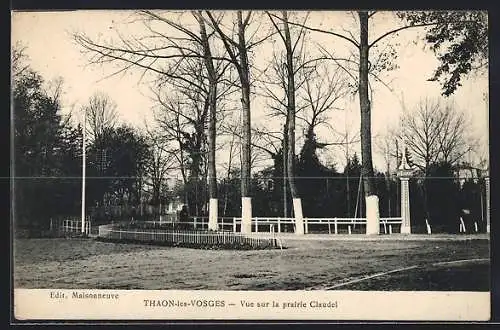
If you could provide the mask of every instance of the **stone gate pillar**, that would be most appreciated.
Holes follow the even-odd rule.
[[[401,184],[401,216],[402,220],[401,231],[402,234],[411,234],[411,221],[410,212],[409,189],[409,177],[404,176],[400,176]]]
[[[411,234],[411,223],[410,210],[409,187],[409,180],[413,172],[413,168],[407,163],[406,151],[404,147],[403,151],[402,160],[400,167],[398,169],[398,175],[401,181],[401,216],[402,220],[401,231],[402,234]]]
[[[487,233],[490,233],[490,179],[488,175],[485,179],[486,201],[486,229]]]

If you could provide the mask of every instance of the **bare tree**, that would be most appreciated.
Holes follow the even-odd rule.
[[[391,178],[396,172],[400,164],[402,153],[400,142],[401,140],[401,133],[391,125],[387,125],[384,134],[377,136],[375,143],[376,151],[383,157],[385,164],[385,172],[386,186],[389,193],[387,200],[387,205],[389,216],[395,214],[399,214],[399,203],[392,204],[391,183]],[[398,185],[395,189],[399,189]]]
[[[412,157],[413,163],[421,169],[426,175],[431,164],[438,161],[446,162],[455,165],[470,151],[474,149],[478,143],[476,138],[471,133],[471,123],[464,113],[459,111],[450,104],[443,105],[439,100],[433,100],[426,97],[418,103],[413,111],[406,113],[403,120],[405,142]]]
[[[173,46],[178,52],[179,61],[175,65],[182,65],[180,61],[189,62],[193,59],[200,60],[203,65],[200,72],[207,72],[203,79],[198,79],[198,83],[189,87],[194,88],[205,94],[205,103],[208,107],[208,161],[205,165],[208,173],[208,182],[210,203],[209,206],[209,229],[213,230],[217,230],[217,212],[218,208],[217,195],[216,161],[215,157],[216,151],[216,129],[217,99],[222,95],[218,95],[218,85],[229,64],[223,64],[222,59],[215,56],[213,56],[211,43],[209,39],[213,33],[208,34],[206,24],[201,11],[191,11],[192,15],[195,19],[198,25],[199,33],[194,32],[178,23],[164,17],[160,17],[150,11],[145,11],[146,15],[155,19],[159,19],[185,36],[185,41],[193,45],[192,46],[176,44],[173,37],[168,37]],[[180,83],[185,86],[186,85],[181,79]],[[186,79],[193,81],[188,75]],[[180,77],[176,72],[175,77]],[[225,89],[222,94],[227,93]],[[216,57],[220,61],[216,62]],[[206,84],[204,80],[208,80]]]
[[[287,150],[286,171],[285,171],[293,201],[296,226],[295,230],[297,234],[304,234],[302,207],[296,183],[295,156],[295,134],[296,110],[296,103],[295,68],[294,53],[304,30],[301,29],[299,35],[295,41],[292,41],[290,30],[288,23],[288,15],[287,11],[282,11],[282,27],[280,28],[268,12],[268,16],[275,27],[284,44],[286,60],[285,62],[286,74],[286,109],[286,146]]]
[[[201,177],[206,161],[205,147],[207,143],[207,138],[205,132],[205,127],[208,115],[209,106],[207,98],[201,91],[191,89],[189,85],[181,89],[179,85],[176,89],[165,88],[167,85],[162,85],[165,89],[155,90],[157,101],[161,108],[157,114],[156,118],[163,132],[166,145],[171,152],[177,152],[176,157],[184,181],[192,195],[186,199],[190,212],[194,214],[200,214],[203,203],[198,196],[198,191]]]
[[[242,209],[242,220],[241,231],[246,233],[251,232],[251,217],[252,212],[251,203],[251,107],[251,100],[250,96],[251,90],[249,50],[269,37],[265,36],[262,40],[253,41],[251,35],[249,39],[247,33],[253,13],[249,11],[243,15],[243,11],[240,10],[236,12],[235,26],[236,24],[236,35],[229,35],[223,31],[223,26],[220,19],[215,17],[212,12],[206,11],[210,24],[217,33],[223,43],[225,49],[230,61],[236,70],[238,74],[241,93],[242,115],[242,124],[241,179]]]
[[[207,97],[208,99],[209,112],[208,129],[208,170],[209,192],[210,203],[209,206],[209,229],[214,230],[218,230],[217,222],[218,214],[217,189],[216,166],[216,127],[217,95],[217,88],[219,77],[214,65],[212,57],[212,53],[205,25],[205,21],[202,16],[202,11],[197,12],[192,14],[197,18],[200,30],[200,39],[203,50],[203,59],[208,76],[209,88]]]
[[[147,178],[144,183],[145,186],[149,186],[151,191],[151,201],[153,205],[158,205],[160,202],[164,185],[167,178],[167,174],[173,170],[177,169],[176,163],[175,152],[173,152],[168,148],[166,148],[167,143],[165,142],[160,130],[156,129],[152,129],[146,125],[147,141],[149,145],[149,150],[150,156],[146,165],[145,171]]]
[[[406,29],[414,27],[427,26],[436,23],[427,23],[408,25],[392,28],[376,37],[371,42],[369,39],[369,22],[377,13],[377,11],[371,11],[361,10],[357,12],[357,23],[359,27],[359,34],[357,39],[351,31],[344,33],[313,27],[310,24],[306,25],[299,22],[290,22],[289,24],[305,27],[309,31],[330,35],[341,40],[354,47],[357,52],[353,57],[339,59],[323,48],[325,54],[337,63],[346,63],[341,66],[345,72],[349,74],[353,80],[353,86],[356,86],[359,98],[361,121],[360,133],[361,141],[362,171],[364,190],[366,198],[370,198],[370,205],[371,214],[378,214],[378,202],[369,196],[375,196],[375,189],[373,180],[374,175],[372,157],[371,116],[371,102],[369,92],[370,87],[369,78],[371,75],[376,80],[383,83],[376,73],[391,68],[391,57],[395,57],[395,52],[380,51],[377,58],[370,59],[370,49],[373,52],[380,43],[388,37]],[[352,72],[353,68],[357,70],[357,75]]]
[[[309,151],[315,154],[315,150],[323,148],[329,145],[339,145],[350,142],[344,140],[344,134],[332,126],[328,124],[329,119],[329,113],[333,110],[342,110],[335,104],[349,93],[349,89],[345,75],[337,65],[331,66],[324,62],[317,62],[317,60],[306,75],[305,83],[302,88],[302,98],[305,104],[304,109],[297,117],[303,120],[305,124],[305,139],[304,148],[313,148]],[[333,141],[323,142],[317,142],[315,130],[319,125],[327,125],[338,138]]]
[[[463,112],[460,112],[450,104],[444,106],[442,113],[442,125],[438,135],[439,143],[439,150],[442,160],[453,165],[462,160],[466,154],[478,147],[478,139],[472,134],[471,121]]]
[[[385,164],[387,174],[392,174],[394,170],[396,170],[400,164],[401,156],[401,147],[400,143],[401,139],[401,132],[397,129],[391,125],[387,125],[384,134],[379,135],[375,141],[376,151],[383,157]]]
[[[118,114],[116,110],[117,106],[115,102],[106,94],[100,92],[96,92],[89,98],[88,103],[83,107],[86,112],[87,120],[87,125],[86,129],[90,141],[94,141],[98,139],[106,129],[115,127],[118,120]]]
[[[302,109],[297,105],[296,98],[297,90],[306,80],[298,78],[298,72],[302,69],[301,62],[304,56],[303,47],[305,41],[304,36],[305,30],[301,27],[293,39],[291,29],[288,23],[288,17],[289,13],[286,11],[281,11],[281,23],[276,19],[275,14],[267,13],[270,20],[283,43],[284,54],[278,53],[279,57],[274,53],[273,61],[271,63],[272,71],[277,80],[268,81],[279,90],[274,92],[273,88],[264,87],[267,95],[276,105],[272,108],[278,116],[284,115],[285,121],[283,128],[282,150],[283,162],[283,172],[288,184],[293,201],[296,230],[297,234],[304,234],[302,206],[297,187],[295,163],[296,163],[295,149],[296,135],[295,137],[297,113]],[[284,183],[284,209],[285,217],[287,214],[287,193],[286,186]],[[304,23],[307,19],[308,15],[305,15]]]
[[[20,76],[30,67],[26,62],[27,58],[26,51],[26,47],[22,45],[22,44],[18,42],[12,47],[11,52],[11,75],[13,79],[15,79]]]
[[[229,193],[230,189],[229,184],[234,165],[234,160],[238,154],[238,150],[236,146],[236,137],[239,137],[238,130],[241,127],[237,124],[233,124],[229,123],[229,124],[225,126],[220,130],[223,135],[226,131],[230,138],[229,142],[226,144],[225,148],[229,148],[226,172],[225,178],[226,180],[226,188],[224,192],[223,217],[226,215],[229,198]]]
[[[306,38],[304,25],[308,18],[308,14],[300,15],[302,22],[299,28],[289,23],[289,13],[281,11],[281,16],[267,11],[268,16],[283,42],[284,52],[275,51],[263,84],[264,94],[270,101],[271,117],[285,117],[283,145],[286,166],[285,171],[294,203],[297,204],[298,192],[295,182],[296,173],[294,168],[295,160],[295,146],[297,138],[296,133],[298,124],[296,118],[304,122],[305,126],[305,141],[303,151],[314,152],[318,148],[322,148],[332,144],[341,144],[342,140],[329,143],[320,143],[316,141],[314,129],[321,124],[327,124],[328,113],[333,107],[334,103],[344,96],[347,91],[346,81],[339,69],[333,74],[325,63],[329,58],[323,56],[311,58],[307,49],[310,45],[308,38]]]
[[[147,73],[152,73],[158,75],[157,84],[162,85],[167,84],[172,88],[181,89],[184,96],[188,96],[185,91],[191,89],[191,101],[197,102],[200,100],[193,100],[192,96],[197,93],[205,98],[203,108],[208,110],[208,115],[197,118],[208,121],[208,166],[209,188],[211,203],[211,217],[210,229],[217,229],[217,186],[215,166],[215,148],[216,144],[215,123],[217,108],[217,99],[228,92],[228,88],[223,88],[219,93],[217,87],[230,63],[223,57],[214,55],[210,40],[214,31],[208,31],[201,11],[191,11],[187,16],[183,13],[162,14],[152,11],[147,10],[138,12],[137,21],[142,22],[146,30],[145,35],[136,37],[132,36],[124,37],[118,33],[118,41],[114,44],[98,43],[83,34],[75,34],[75,39],[90,55],[90,63],[102,63],[117,62],[122,64],[122,68],[113,74],[117,74],[132,68],[143,69],[143,76]],[[199,141],[192,145],[193,149],[190,154],[196,160],[200,159],[192,152],[199,153],[202,146]],[[200,135],[205,128],[205,122],[196,124],[196,136]],[[204,167],[200,161],[192,161],[191,169],[197,166]],[[174,112],[174,116],[181,120],[181,112]],[[174,121],[174,125],[168,124],[170,130],[176,126]],[[178,142],[187,136],[177,138]],[[195,171],[190,177],[199,174]],[[169,105],[170,110],[176,108]],[[182,176],[186,178],[184,171]]]

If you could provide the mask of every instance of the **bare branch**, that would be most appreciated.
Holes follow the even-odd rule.
[[[434,22],[432,23],[427,23],[411,25],[405,26],[395,29],[389,31],[383,34],[377,38],[371,43],[367,46],[370,48],[376,44],[378,42],[388,36],[398,32],[404,30],[416,27],[423,27],[428,26],[435,25],[438,23]]]
[[[288,22],[289,24],[297,26],[302,27],[310,31],[318,32],[336,36],[345,40],[348,41],[353,44],[358,48],[359,48],[359,46],[358,42],[350,38],[340,34],[334,32],[316,28],[312,28],[300,23]],[[282,20],[284,19],[274,14],[270,14],[272,15],[276,18]]]

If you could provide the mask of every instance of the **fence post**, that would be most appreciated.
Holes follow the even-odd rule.
[[[351,225],[348,225],[348,233],[350,236],[352,232],[351,229]]]
[[[272,223],[270,226],[270,230],[272,234],[271,236],[272,238],[272,243],[273,247],[276,247],[277,245],[276,237],[274,229],[274,225]]]
[[[327,222],[328,220],[328,229],[330,235],[331,233],[331,221],[330,220],[332,219],[328,218]]]
[[[431,227],[427,219],[425,219],[426,223],[427,233],[429,234],[433,233],[431,231]]]
[[[335,234],[338,234],[338,227],[337,218],[334,218],[334,226]]]
[[[256,217],[255,220],[255,232],[258,233],[258,217]]]
[[[305,233],[308,234],[308,218],[304,218],[305,226]]]
[[[460,217],[460,223],[459,228],[461,233],[462,232],[466,233],[466,230],[464,222],[462,217]]]
[[[281,221],[280,223],[281,218],[279,216],[278,219],[278,233],[281,233]]]
[[[236,233],[236,217],[233,217],[233,232]]]

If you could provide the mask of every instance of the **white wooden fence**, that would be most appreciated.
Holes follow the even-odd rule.
[[[280,242],[274,237],[270,238],[251,237],[238,233],[227,231],[212,232],[195,230],[151,229],[137,228],[123,228],[118,224],[99,225],[99,238],[107,240],[130,241],[141,242],[168,243],[173,243],[191,246],[202,246],[247,245],[253,248],[277,248],[278,244],[282,247]]]
[[[361,231],[366,229],[366,218],[304,218],[304,233],[310,233],[310,226],[313,226],[318,229],[328,230],[329,234],[335,234],[344,233],[351,234],[358,229]],[[255,232],[259,232],[260,229],[264,228],[268,229],[272,225],[276,228],[277,232],[281,234],[283,226],[287,226],[295,228],[295,218],[286,218],[276,217],[272,218],[266,217],[254,217],[252,220],[252,225]],[[392,234],[396,228],[400,228],[403,219],[399,217],[395,217],[391,218],[380,218],[381,233]],[[234,218],[233,227],[233,231],[237,231],[237,225],[241,225],[241,218]]]
[[[63,235],[66,234],[80,234],[82,230],[82,219],[78,217],[67,217],[63,218],[56,218],[50,220],[50,232],[56,232]],[[84,231],[88,236],[91,232],[91,224],[90,217],[86,217],[84,227]]]
[[[344,233],[351,234],[355,231],[360,230],[365,230],[366,226],[366,218],[304,218],[304,233],[310,233],[310,227],[324,231],[328,230],[328,234],[339,234]],[[253,232],[276,231],[280,233],[286,228],[295,229],[295,218],[287,217],[252,217],[252,224]],[[391,234],[399,231],[402,223],[402,217],[385,217],[380,219],[380,233]],[[239,225],[241,227],[241,218],[237,217],[230,218],[226,217],[219,217],[218,222],[219,230],[231,230],[236,233]],[[184,222],[196,229],[208,229],[208,217],[191,217],[189,222]]]

